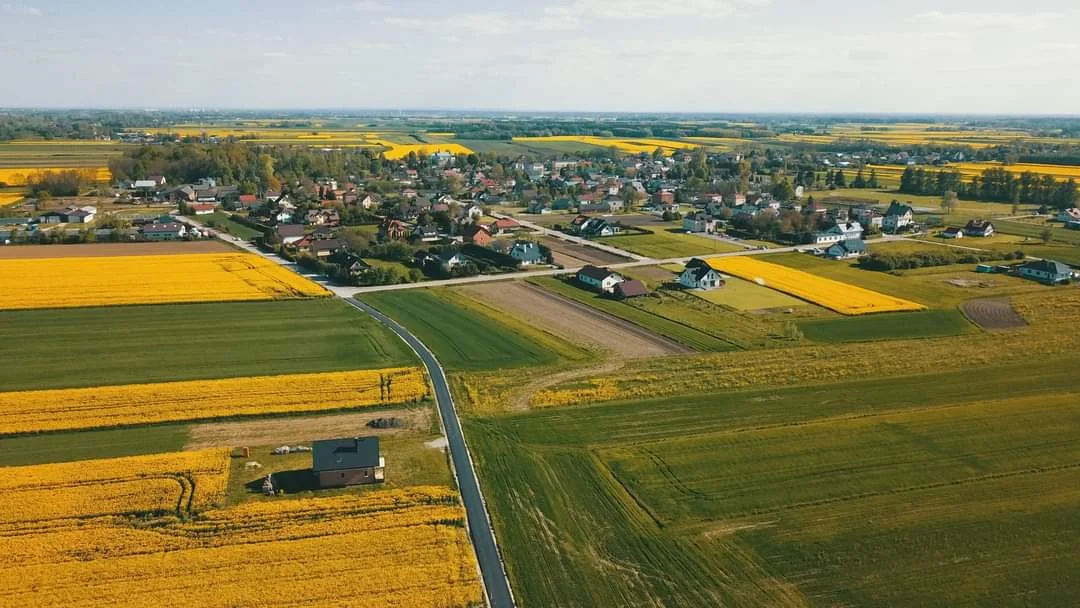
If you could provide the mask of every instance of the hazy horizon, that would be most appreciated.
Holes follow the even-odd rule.
[[[0,108],[274,111],[703,114],[896,115],[913,116],[1075,116],[1080,110],[1080,79],[1070,77],[1080,62],[1080,44],[1075,37],[1080,11],[1064,0],[1034,0],[1021,7],[999,1],[925,0],[869,6],[826,0],[811,7],[792,0],[675,0],[664,4],[634,0],[545,0],[517,7],[483,0],[467,0],[452,7],[428,1],[390,3],[384,0],[213,3],[193,0],[179,7],[113,0],[84,5],[56,0],[0,1],[0,17],[10,25],[0,43],[0,66],[8,85],[0,93]]]

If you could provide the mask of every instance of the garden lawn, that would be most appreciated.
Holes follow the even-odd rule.
[[[743,250],[743,248],[725,242],[685,233],[681,229],[673,228],[642,227],[649,234],[626,234],[598,239],[600,243],[618,247],[637,254],[658,259],[680,258],[717,253],[723,253]]]

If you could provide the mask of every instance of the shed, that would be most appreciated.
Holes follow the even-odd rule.
[[[313,460],[312,471],[317,478],[319,487],[326,488],[378,483],[384,481],[385,459],[381,456],[378,437],[356,437],[315,441],[312,446],[312,456]]]
[[[614,296],[620,299],[624,299],[648,295],[649,291],[643,282],[637,279],[633,279],[617,283],[614,288]]]

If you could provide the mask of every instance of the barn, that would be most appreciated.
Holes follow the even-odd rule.
[[[319,488],[330,488],[354,485],[380,483],[384,481],[385,461],[380,452],[378,437],[358,437],[352,438],[321,440],[315,441],[312,446],[312,455],[313,461],[312,470],[317,479]]]

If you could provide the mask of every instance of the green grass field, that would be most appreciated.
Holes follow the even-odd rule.
[[[667,337],[695,350],[722,352],[739,348],[733,341],[702,330],[682,320],[678,320],[657,314],[655,309],[649,310],[648,302],[630,304],[603,297],[560,279],[552,277],[540,277],[529,280],[535,284],[555,293],[583,303]],[[699,316],[689,320],[695,322],[703,319]]]
[[[716,253],[723,253],[743,250],[740,247],[719,241],[685,233],[675,228],[644,227],[650,234],[627,234],[602,238],[598,242],[608,245],[621,248],[636,254],[659,259],[679,258]]]
[[[195,216],[193,219],[218,230],[223,231],[244,240],[251,240],[261,235],[261,232],[248,226],[242,224],[233,220],[229,214],[220,211],[210,215],[200,216]]]
[[[1058,243],[1062,243],[1074,246],[1080,246],[1080,231],[1063,228],[1060,224],[1038,224],[1026,222],[1006,220],[995,220],[994,225],[996,230],[1001,233],[1026,237],[1041,243],[1041,237],[1044,231],[1050,230],[1052,241]]]
[[[829,319],[805,320],[797,324],[807,340],[820,343],[827,343],[952,336],[976,330],[958,310],[931,310],[922,312],[906,313],[896,313]]]
[[[327,299],[277,302],[135,306],[53,310],[0,312],[0,386],[5,390],[37,389],[373,368],[416,364],[415,357],[405,344],[381,324],[339,301]]]
[[[1080,557],[1080,446],[1074,439],[1080,428],[1079,386],[1070,368],[1049,360],[1004,367],[979,367],[920,376],[891,376],[837,384],[715,393],[468,419],[465,427],[520,606],[700,605],[755,606],[857,605],[928,606],[989,605],[1000,606],[1067,605],[1080,589],[1071,567]]]
[[[470,371],[551,364],[564,360],[582,359],[588,356],[586,352],[556,337],[520,323],[515,323],[478,303],[444,290],[424,290],[390,291],[361,294],[358,298],[383,312],[405,326],[430,348],[447,370]]]
[[[161,425],[134,428],[99,430],[70,433],[56,433],[0,438],[0,466],[20,466],[34,464],[132,456],[181,450],[188,438],[188,425]]]
[[[808,303],[778,291],[735,277],[728,277],[724,287],[708,291],[693,290],[688,293],[715,304],[732,308],[738,310],[754,310],[774,308],[811,306]]]

